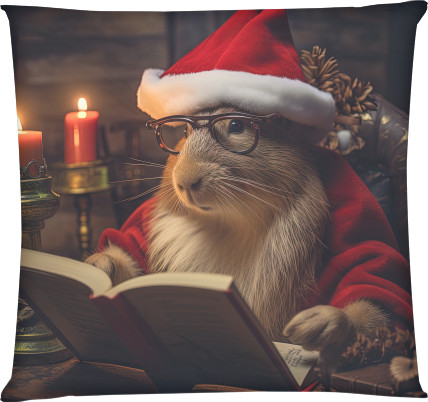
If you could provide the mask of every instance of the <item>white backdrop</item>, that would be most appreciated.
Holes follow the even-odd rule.
[[[21,238],[20,225],[20,206],[16,109],[13,75],[13,69],[8,20],[5,13],[1,11],[0,16],[0,156],[0,212],[0,275],[0,389],[3,389],[10,377],[12,366],[18,291],[20,245]],[[418,25],[416,41],[410,114],[408,177],[408,187],[411,267],[417,349],[421,384],[424,390],[428,390],[428,327],[426,311],[428,298],[427,271],[427,263],[428,237],[426,233],[428,226],[427,204],[428,200],[428,166],[428,131],[426,127],[428,79],[428,19],[426,15]],[[141,2],[126,0],[111,2],[88,0],[77,0],[73,2],[64,0],[26,1],[16,0],[7,4],[36,6],[70,8],[87,10],[132,11],[156,11],[270,8],[308,8],[321,6],[316,0],[289,0],[285,1],[271,0],[221,0],[204,2],[159,0],[155,2]],[[321,401],[362,400],[379,400],[380,397],[343,394],[273,393],[232,394],[154,395],[143,396],[146,401],[182,401],[217,400],[219,397],[228,401],[254,401],[262,399],[269,401],[278,401],[291,398],[303,401],[317,399]],[[322,7],[362,6],[374,4],[367,0],[323,0]],[[117,400],[115,396],[85,397],[84,401],[94,401],[100,398],[111,401]],[[125,396],[126,401],[136,401],[139,396]],[[375,2],[384,4],[392,2],[383,0]]]

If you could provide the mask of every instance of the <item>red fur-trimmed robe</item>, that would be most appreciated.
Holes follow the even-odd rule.
[[[307,308],[319,304],[328,304],[340,308],[357,299],[368,298],[380,304],[396,323],[412,328],[413,324],[412,303],[410,291],[410,274],[408,262],[399,252],[397,244],[390,226],[379,204],[359,177],[342,157],[330,151],[316,147],[312,151],[326,191],[330,206],[330,216],[323,241],[327,248],[324,261],[317,274],[318,290],[309,296]],[[138,207],[125,223],[120,230],[108,229],[103,232],[98,246],[101,251],[109,242],[119,246],[128,253],[137,261],[144,272],[148,273],[146,255],[148,246],[147,237],[150,214],[156,203],[156,198],[152,198]]]

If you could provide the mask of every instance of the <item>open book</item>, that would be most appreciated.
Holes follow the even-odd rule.
[[[160,391],[172,392],[189,390],[196,384],[215,384],[264,390],[286,390],[299,389],[308,384],[310,370],[318,356],[316,352],[305,351],[299,346],[272,342],[240,295],[230,276],[201,273],[162,273],[137,277],[113,287],[109,277],[102,271],[90,265],[73,260],[45,253],[23,249],[21,260],[21,278],[20,289],[23,296],[43,320],[79,360],[113,364],[144,369]]]

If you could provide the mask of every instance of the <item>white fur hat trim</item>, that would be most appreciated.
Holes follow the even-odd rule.
[[[335,114],[335,103],[331,94],[321,91],[307,83],[287,78],[236,71],[214,70],[176,75],[167,75],[161,78],[164,71],[159,69],[148,69],[143,74],[140,86],[137,93],[138,107],[144,112],[156,119],[174,114],[190,114],[198,110],[213,107],[222,104],[231,104],[257,114],[267,114],[277,112],[289,119],[303,124],[327,129],[331,127]]]

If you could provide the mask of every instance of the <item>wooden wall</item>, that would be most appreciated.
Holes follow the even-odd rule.
[[[233,12],[187,12],[177,13],[131,12],[89,12],[27,7],[6,7],[10,19],[14,57],[17,104],[18,112],[25,128],[42,130],[46,160],[50,163],[63,160],[63,118],[66,113],[75,109],[78,97],[86,96],[90,108],[100,110],[100,123],[106,130],[112,156],[126,156],[126,140],[123,130],[116,128],[134,121],[141,129],[141,142],[137,151],[141,159],[162,162],[166,156],[157,146],[153,134],[143,128],[147,117],[136,108],[136,93],[143,70],[150,67],[166,68],[192,49],[225,21]],[[407,45],[413,33],[410,27],[410,19],[395,6],[392,10],[383,6],[374,8],[369,12],[365,9],[290,10],[289,14],[290,26],[298,49],[311,49],[314,44],[328,48],[328,54],[337,57],[342,71],[373,83],[377,91],[402,108],[408,108],[411,62],[403,62],[403,55],[411,55],[414,48]],[[44,249],[51,252],[77,258],[76,219],[71,197],[64,195],[59,213],[47,222],[43,235]],[[94,244],[104,227],[118,226],[109,193],[101,193],[94,196],[92,214]],[[145,174],[155,176],[159,171],[148,169]],[[395,30],[400,27],[400,36]]]

